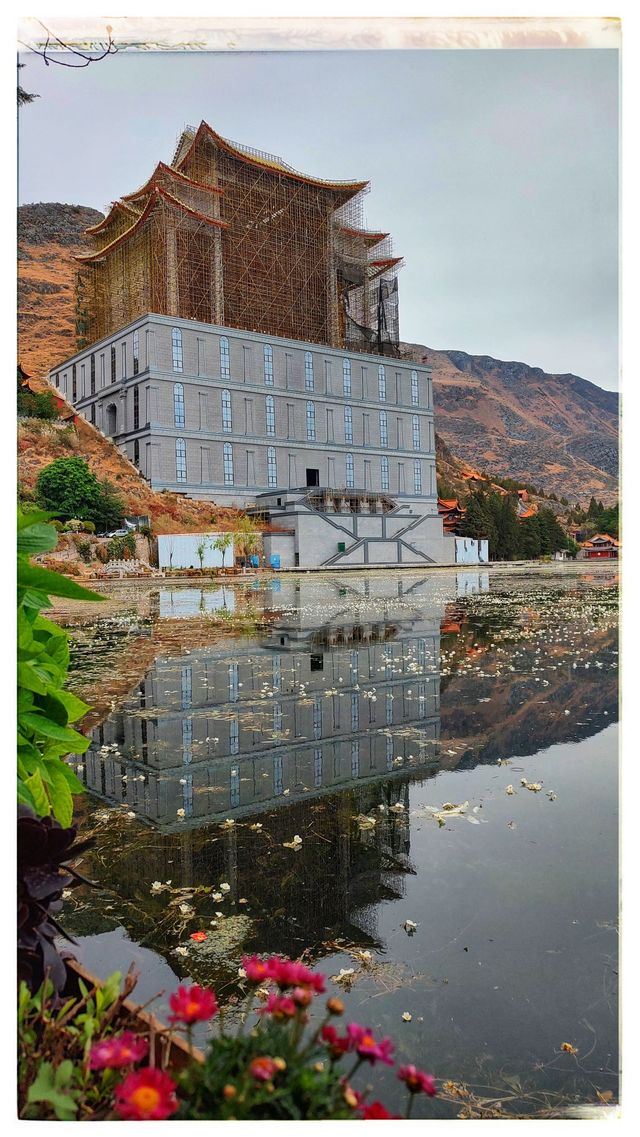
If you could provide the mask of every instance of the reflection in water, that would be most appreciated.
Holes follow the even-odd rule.
[[[468,573],[281,578],[253,595],[269,618],[260,636],[165,646],[133,690],[95,731],[80,774],[94,794],[121,809],[104,811],[85,799],[86,824],[99,832],[90,872],[114,891],[107,906],[88,896],[67,922],[81,935],[125,927],[132,938],[168,958],[174,970],[233,993],[242,951],[278,951],[328,961],[328,975],[353,964],[348,944],[371,948],[381,971],[360,976],[350,1014],[375,993],[371,1023],[396,1034],[403,1010],[414,1012],[414,1035],[406,1043],[405,1059],[425,1051],[432,1066],[478,1081],[501,1068],[527,1072],[531,1086],[589,1096],[591,1086],[615,1090],[615,785],[615,753],[604,727],[617,721],[615,600],[604,572],[587,585],[579,574],[506,579]],[[587,1074],[551,1062],[556,1044],[588,1035],[583,1019],[598,1035]],[[201,891],[187,896],[193,914],[184,916],[150,885],[170,880],[172,888],[231,886],[223,901]],[[190,589],[173,605],[166,599],[155,606],[154,637],[169,623],[163,613],[197,616],[204,590]],[[465,815],[440,826],[429,811],[447,802],[469,802]],[[202,926],[213,934],[205,947],[189,945],[188,933]],[[522,775],[544,786],[539,794],[521,788]],[[420,930],[411,941],[401,928],[409,916]],[[303,838],[298,852],[285,847],[296,833]],[[186,942],[188,958],[174,954]],[[535,986],[547,974],[548,991]]]

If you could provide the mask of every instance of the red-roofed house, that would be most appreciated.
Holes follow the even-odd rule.
[[[619,541],[607,534],[596,534],[590,539],[583,543],[578,558],[592,560],[599,559],[618,559],[621,546]]]

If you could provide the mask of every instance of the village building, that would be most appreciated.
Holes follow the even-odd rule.
[[[591,539],[582,542],[580,551],[577,555],[579,559],[585,560],[608,559],[618,559],[620,554],[621,543],[616,539],[607,534],[595,534]]]

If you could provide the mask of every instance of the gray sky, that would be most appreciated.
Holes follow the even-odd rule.
[[[335,179],[369,179],[373,185],[365,204],[367,226],[392,232],[395,252],[407,260],[400,276],[401,338],[430,346],[517,360],[557,373],[572,372],[607,388],[616,388],[618,368],[618,54],[606,49],[477,50],[238,53],[123,53],[81,70],[70,70],[25,54],[21,84],[42,96],[21,112],[19,154],[20,202],[57,201],[105,209],[111,201],[143,184],[159,159],[169,161],[182,126],[205,120],[224,137],[275,153],[304,173]]]

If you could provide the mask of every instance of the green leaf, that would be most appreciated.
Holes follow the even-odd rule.
[[[57,821],[65,828],[70,827],[73,816],[73,800],[71,791],[62,769],[62,764],[59,759],[52,762],[47,763],[47,771],[51,780],[49,795],[53,813]]]
[[[83,600],[103,601],[105,597],[82,587],[69,578],[55,572],[28,563],[20,560],[18,564],[18,588],[30,590],[35,589],[51,595]]]
[[[43,680],[42,675],[31,663],[25,662],[17,664],[17,673],[18,685],[29,690],[41,695],[47,694],[49,684]]]
[[[29,528],[34,525],[39,524],[56,516],[54,513],[42,511],[35,511],[24,514],[19,508],[17,519],[17,526],[18,532]]]
[[[26,557],[47,552],[55,548],[58,540],[58,534],[55,528],[51,525],[35,523],[19,531],[18,544],[18,555]]]
[[[33,809],[37,813],[35,802],[32,794],[24,781],[18,778],[17,789],[17,795],[18,803],[26,805]]]
[[[85,793],[85,787],[71,767],[64,761],[58,760],[59,768],[69,787],[73,794]]]
[[[20,604],[26,609],[37,610],[54,607],[45,592],[28,589],[21,589],[19,586],[18,595]]]
[[[89,740],[71,728],[61,726],[44,715],[31,711],[23,714],[20,719],[24,724],[40,735],[68,745],[71,752],[76,752],[75,748],[78,743],[82,743],[82,753],[89,744]]]
[[[31,796],[35,812],[40,816],[48,816],[51,811],[48,797],[45,789],[40,770],[36,770],[36,772],[24,781],[24,786]]]
[[[76,696],[72,692],[65,690],[60,690],[56,692],[56,698],[65,706],[68,716],[68,721],[73,722],[83,716],[86,712],[90,710],[90,706]]]
[[[27,1099],[28,1104],[40,1102],[50,1105],[54,1111],[58,1120],[74,1120],[78,1108],[75,1098],[75,1093],[69,1088],[73,1075],[73,1063],[69,1060],[64,1060],[55,1071],[51,1064],[46,1062],[41,1063],[35,1080],[29,1088]]]

